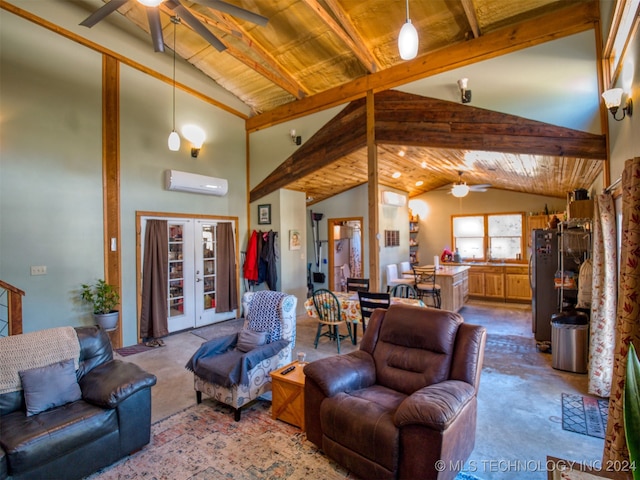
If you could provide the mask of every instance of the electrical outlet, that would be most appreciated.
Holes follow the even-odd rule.
[[[47,271],[47,267],[45,266],[31,266],[31,274],[32,276],[39,275],[46,275]]]

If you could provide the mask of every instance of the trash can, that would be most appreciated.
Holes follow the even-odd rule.
[[[588,361],[588,344],[589,334],[588,316],[583,312],[564,312],[552,315],[551,326],[552,367],[556,369],[577,373],[586,373]]]

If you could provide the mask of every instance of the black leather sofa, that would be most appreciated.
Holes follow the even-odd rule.
[[[140,449],[150,441],[151,409],[151,388],[156,382],[156,377],[144,371],[134,364],[113,359],[112,347],[107,333],[97,326],[93,327],[76,327],[76,331],[80,346],[79,367],[76,374],[82,395],[82,399],[30,416],[26,415],[24,394],[21,390],[0,395],[0,479],[78,479],[109,465],[123,457]]]

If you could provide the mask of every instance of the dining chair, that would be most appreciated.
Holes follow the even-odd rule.
[[[407,278],[412,280],[413,282],[414,278],[414,275],[412,271],[412,267],[409,261],[405,261],[400,263],[400,274],[401,278]]]
[[[413,269],[415,281],[415,288],[417,291],[420,299],[424,299],[424,296],[428,296],[432,298],[433,302],[433,307],[437,308],[441,308],[441,287],[435,282],[436,278],[436,271],[435,267],[414,267]]]
[[[372,292],[358,291],[358,295],[360,304],[360,308],[362,321],[363,333],[366,331],[366,322],[376,308],[388,308],[390,304],[390,293],[386,292],[381,293],[377,292]],[[357,324],[354,324],[354,337],[357,343]]]
[[[318,317],[318,327],[315,339],[314,346],[317,350],[318,342],[321,336],[325,336],[332,340],[336,340],[338,354],[340,354],[340,340],[347,338],[353,341],[350,323],[343,320],[341,312],[340,303],[335,295],[330,290],[324,289],[318,289],[313,294],[313,301]],[[346,323],[348,334],[341,335],[339,329],[340,324]],[[326,325],[327,331],[323,333],[322,330]]]
[[[412,285],[414,281],[413,277],[412,279],[398,277],[398,270],[396,264],[390,264],[386,266],[386,274],[387,292],[397,285],[401,284],[405,284]]]
[[[413,285],[403,284],[399,284],[394,286],[390,293],[390,297],[406,298],[418,299],[418,294]]]
[[[347,292],[368,291],[369,287],[370,280],[367,278],[347,278]]]

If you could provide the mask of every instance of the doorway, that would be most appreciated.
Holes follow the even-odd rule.
[[[142,247],[145,237],[147,220],[167,220],[168,241],[168,311],[167,326],[170,333],[211,324],[237,317],[237,310],[222,312],[216,311],[216,296],[217,284],[216,280],[218,225],[222,223],[231,223],[236,247],[236,265],[238,265],[237,250],[237,222],[228,218],[184,216],[138,215],[137,243],[138,253],[138,278],[140,279],[138,301],[138,320],[140,316],[142,283],[145,282],[141,272],[144,259],[144,251]]]
[[[362,233],[362,227],[363,221],[362,217],[349,217],[347,218],[340,218],[328,219],[328,267],[329,289],[333,291],[346,291],[346,277],[360,278],[363,277],[363,269],[362,262],[363,256]]]

